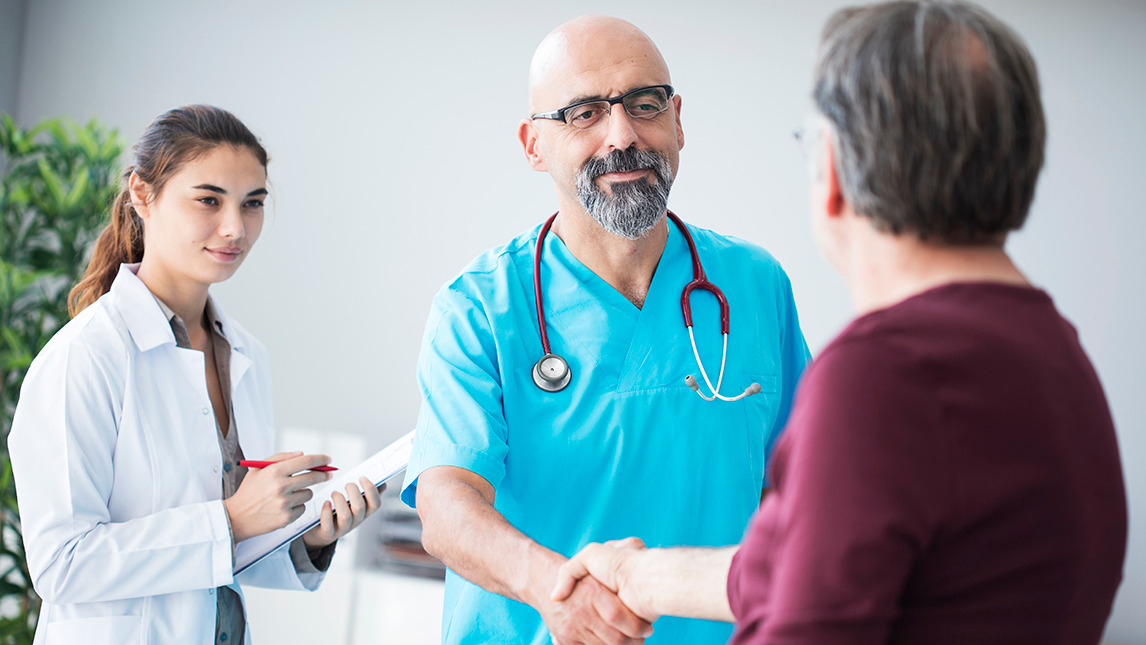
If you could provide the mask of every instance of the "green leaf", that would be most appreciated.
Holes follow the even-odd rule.
[[[118,129],[112,129],[104,140],[98,155],[95,155],[97,159],[113,164],[117,162],[120,155],[122,153],[123,147],[119,139],[119,133]]]
[[[81,169],[74,181],[64,203],[65,210],[69,212],[75,211],[83,199],[87,196],[89,181],[89,176],[87,172]]]
[[[23,140],[27,142],[28,152],[36,147],[36,141],[41,133],[50,128],[56,121],[55,119],[48,119],[23,132],[22,135]]]
[[[41,158],[37,161],[40,172],[40,176],[51,200],[51,204],[55,206],[55,210],[58,211],[65,201],[65,193],[61,181],[45,160]],[[49,207],[47,202],[41,208]],[[48,215],[54,215],[57,213],[53,212]]]
[[[12,134],[18,129],[10,114],[5,113],[0,116],[0,147],[10,153],[11,148]]]
[[[17,130],[12,133],[11,147],[15,156],[24,156],[29,154],[32,150],[34,146],[34,141],[29,135],[22,131]]]
[[[86,128],[78,126],[74,123],[69,123],[70,129],[76,142],[89,159],[94,159],[99,157],[100,147],[96,139],[98,132],[94,132],[90,126]]]
[[[71,137],[69,136],[62,120],[58,119],[51,119],[42,123],[39,127],[48,132],[57,148],[66,148],[70,146],[71,142]]]

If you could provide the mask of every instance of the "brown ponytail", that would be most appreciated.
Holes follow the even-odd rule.
[[[96,240],[88,266],[82,279],[71,289],[68,299],[69,315],[73,317],[109,290],[119,270],[120,264],[139,262],[142,258],[144,249],[142,224],[132,205],[127,183],[133,170],[129,166],[123,177],[124,186],[111,206],[110,221]]]
[[[127,168],[121,177],[122,187],[111,209],[109,222],[96,241],[88,267],[82,279],[70,292],[68,298],[69,314],[73,317],[108,291],[118,273],[121,264],[140,262],[144,254],[143,224],[132,205],[129,182],[133,172],[149,186],[148,202],[157,197],[165,184],[183,165],[224,144],[249,149],[265,168],[268,162],[267,153],[255,135],[229,111],[206,105],[190,105],[171,110],[157,117],[148,127],[134,147],[134,163]]]

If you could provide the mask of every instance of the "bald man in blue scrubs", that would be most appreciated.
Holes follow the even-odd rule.
[[[725,643],[730,626],[699,620],[665,618],[653,629],[592,578],[585,578],[561,603],[549,599],[561,563],[587,543],[639,535],[649,546],[737,544],[761,497],[768,454],[786,420],[795,385],[809,357],[799,326],[788,277],[767,251],[742,241],[688,225],[706,276],[726,295],[730,310],[726,363],[720,309],[712,293],[696,290],[691,297],[695,353],[682,317],[682,292],[695,276],[686,234],[666,217],[668,196],[683,145],[680,96],[674,91],[666,64],[652,41],[632,24],[605,16],[585,16],[560,26],[539,45],[530,69],[530,115],[520,124],[519,137],[531,168],[549,174],[556,188],[558,213],[541,247],[539,276],[533,266],[541,225],[478,257],[436,295],[426,329],[417,372],[423,398],[403,499],[421,513],[425,548],[449,566],[443,621],[443,643],[688,643]],[[543,351],[534,280],[540,288],[550,350],[568,362],[568,386],[555,392],[539,387],[531,374]],[[684,380],[695,375],[700,393],[711,395],[707,380],[728,396],[760,390],[735,401],[706,401]],[[697,357],[707,365],[709,378],[702,377]]]

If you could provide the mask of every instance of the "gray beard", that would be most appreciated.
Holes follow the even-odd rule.
[[[655,226],[667,209],[667,202],[673,179],[671,168],[667,159],[653,151],[644,151],[631,146],[626,150],[613,152],[603,158],[590,158],[582,167],[576,178],[577,193],[586,211],[608,232],[614,235],[632,240],[640,238]],[[611,185],[612,195],[601,190],[594,181],[604,173],[651,169],[656,177],[655,184],[643,179]]]

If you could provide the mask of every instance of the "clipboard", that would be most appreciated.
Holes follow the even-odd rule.
[[[346,483],[358,484],[359,477],[365,476],[377,486],[403,471],[408,464],[412,451],[414,432],[413,430],[355,467],[347,470],[339,470],[331,480],[312,487],[313,497],[305,505],[301,516],[286,526],[276,530],[244,540],[236,544],[233,575],[237,575],[287,545],[320,522],[322,505],[337,491],[345,493]]]

